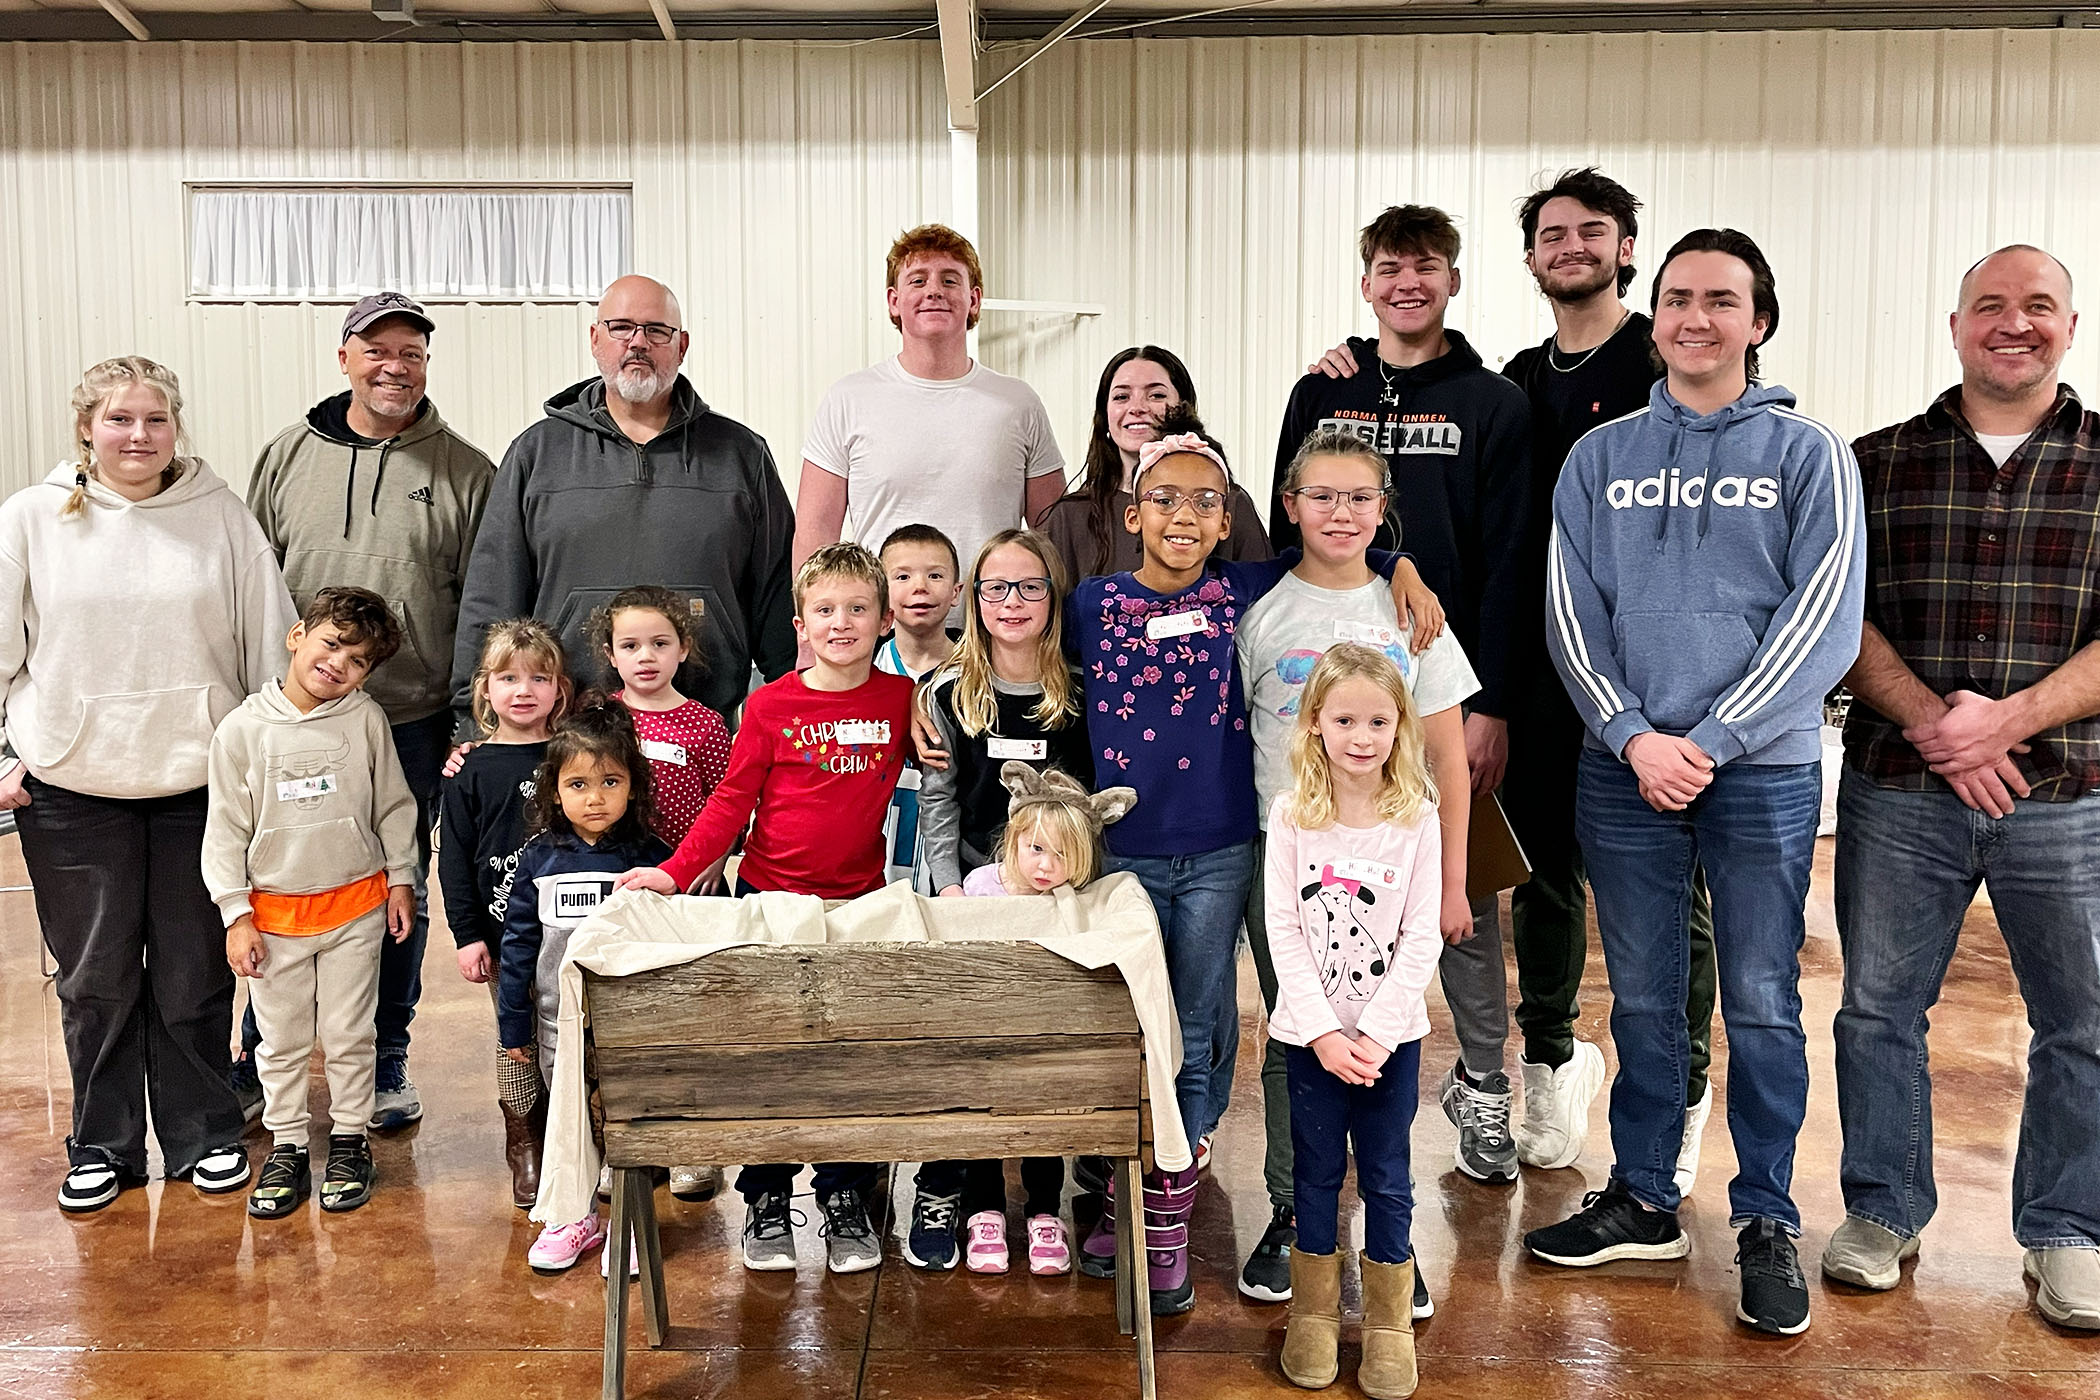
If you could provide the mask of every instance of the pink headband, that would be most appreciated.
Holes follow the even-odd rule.
[[[1204,457],[1216,464],[1230,486],[1232,479],[1230,469],[1221,454],[1195,433],[1186,432],[1167,436],[1142,444],[1138,450],[1138,461],[1132,476],[1132,496],[1142,494],[1142,479],[1149,469],[1168,455],[1191,454]]]

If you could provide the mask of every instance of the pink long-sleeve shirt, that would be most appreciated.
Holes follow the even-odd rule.
[[[1440,959],[1441,841],[1436,809],[1430,805],[1413,820],[1368,828],[1301,829],[1290,817],[1291,796],[1286,791],[1271,804],[1267,834],[1265,927],[1279,988],[1269,1033],[1286,1043],[1303,1046],[1334,1030],[1367,1037],[1390,1051],[1429,1032],[1424,996]]]

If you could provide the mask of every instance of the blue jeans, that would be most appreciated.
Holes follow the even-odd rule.
[[[1413,1040],[1398,1047],[1386,1061],[1379,1079],[1371,1086],[1347,1085],[1324,1068],[1312,1049],[1285,1046],[1293,1152],[1293,1182],[1298,1248],[1310,1254],[1334,1254],[1338,1244],[1339,1196],[1352,1143],[1356,1154],[1358,1191],[1365,1207],[1365,1258],[1394,1265],[1411,1259],[1411,1215],[1410,1134],[1417,1107],[1421,1043]]]
[[[1135,873],[1151,898],[1159,921],[1184,1054],[1176,1083],[1177,1106],[1192,1150],[1199,1138],[1212,1132],[1229,1102],[1238,1043],[1236,949],[1254,864],[1254,843],[1250,841],[1207,852],[1165,857],[1108,857],[1109,870]]]
[[[1674,1212],[1680,1201],[1673,1177],[1684,1124],[1690,1048],[1684,1010],[1689,972],[1690,892],[1694,867],[1703,867],[1711,894],[1720,998],[1730,1053],[1727,1087],[1728,1120],[1740,1167],[1729,1189],[1733,1226],[1766,1217],[1798,1234],[1799,1213],[1789,1194],[1796,1141],[1806,1110],[1808,1075],[1799,993],[1799,954],[1821,794],[1820,765],[1725,765],[1685,812],[1657,812],[1640,796],[1632,768],[1594,749],[1585,749],[1578,770],[1577,830],[1588,868],[1614,1003],[1610,1023],[1621,1066],[1612,1087],[1610,1118],[1617,1177],[1642,1203]]]
[[[1840,781],[1835,910],[1845,963],[1843,1004],[1835,1019],[1838,1098],[1844,1142],[1840,1179],[1847,1211],[1906,1237],[1920,1233],[1937,1208],[1932,1165],[1932,1111],[1926,1033],[1966,912],[1979,884],[1987,883],[2032,1030],[2012,1192],[2013,1235],[2025,1249],[2100,1246],[2100,797],[2061,803],[2021,800],[2003,820],[1969,809],[1945,787],[1930,792],[1886,791],[1848,768]]]
[[[442,764],[449,751],[452,722],[451,711],[441,711],[424,719],[391,726],[392,737],[405,779],[417,802],[417,838],[419,858],[414,877],[415,913],[409,938],[397,944],[391,937],[382,939],[376,1016],[376,1059],[405,1065],[410,1041],[409,1028],[422,992],[421,967],[428,939],[428,868],[430,863],[432,832],[438,816]],[[251,1060],[260,1037],[251,1005],[242,1020],[242,1045]]]

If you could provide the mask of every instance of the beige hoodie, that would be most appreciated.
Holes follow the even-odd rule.
[[[0,770],[11,770],[18,757],[37,779],[81,794],[118,799],[159,798],[203,787],[213,729],[249,694],[282,673],[286,635],[296,618],[271,546],[240,499],[202,461],[184,458],[180,479],[161,493],[137,504],[93,480],[81,514],[61,520],[60,513],[75,484],[75,466],[62,463],[43,480],[0,502],[0,739],[9,757]]]
[[[228,927],[250,910],[251,890],[291,895],[323,893],[385,870],[390,886],[411,886],[419,855],[416,839],[417,805],[403,775],[383,709],[361,689],[302,714],[285,696],[280,682],[272,681],[224,719],[210,743],[209,814],[202,846],[203,878]]]

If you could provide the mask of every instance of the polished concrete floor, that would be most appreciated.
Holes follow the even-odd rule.
[[[523,1263],[535,1229],[507,1203],[486,994],[459,981],[443,932],[432,943],[412,1068],[428,1113],[420,1125],[376,1144],[381,1186],[365,1210],[262,1225],[246,1218],[241,1201],[158,1181],[92,1216],[69,1219],[54,1207],[69,1108],[56,998],[41,976],[32,897],[17,891],[0,896],[0,1397],[583,1396],[597,1387],[604,1295],[594,1266],[541,1278]],[[1934,1028],[1941,1211],[1899,1290],[1876,1296],[1822,1283],[1812,1263],[1840,1216],[1829,1025],[1839,986],[1825,850],[1810,910],[1805,984],[1814,1089],[1797,1168],[1815,1325],[1797,1339],[1761,1338],[1732,1321],[1736,1286],[1724,1191],[1733,1163],[1719,1104],[1685,1220],[1694,1244],[1688,1261],[1564,1272],[1528,1260],[1521,1232],[1562,1217],[1605,1177],[1604,1101],[1595,1108],[1591,1149],[1575,1170],[1525,1173],[1516,1186],[1483,1187],[1451,1169],[1452,1132],[1432,1103],[1416,1123],[1416,1245],[1439,1310],[1419,1331],[1423,1396],[1812,1397],[2093,1396],[2100,1393],[2100,1339],[2055,1330],[2032,1311],[2009,1230],[2007,1194],[2027,1032],[1989,909],[1974,912]],[[1089,1280],[916,1274],[896,1256],[871,1274],[827,1278],[812,1229],[798,1274],[747,1275],[734,1260],[742,1209],[732,1201],[692,1207],[661,1195],[672,1326],[667,1348],[652,1353],[634,1333],[629,1394],[650,1397],[893,1397],[897,1400],[1135,1395],[1135,1362],[1114,1327],[1108,1286]],[[1266,1222],[1251,1014],[1236,1098],[1196,1211],[1197,1310],[1159,1326],[1161,1391],[1168,1398],[1290,1395],[1275,1362],[1286,1310],[1247,1304],[1232,1289],[1238,1260]],[[1594,953],[1583,1032],[1603,1044],[1607,998]],[[1424,1080],[1432,1087],[1453,1049],[1435,998]],[[0,841],[0,885],[24,884],[14,839]],[[1352,1397],[1353,1348],[1345,1338],[1344,1379],[1329,1393]]]

